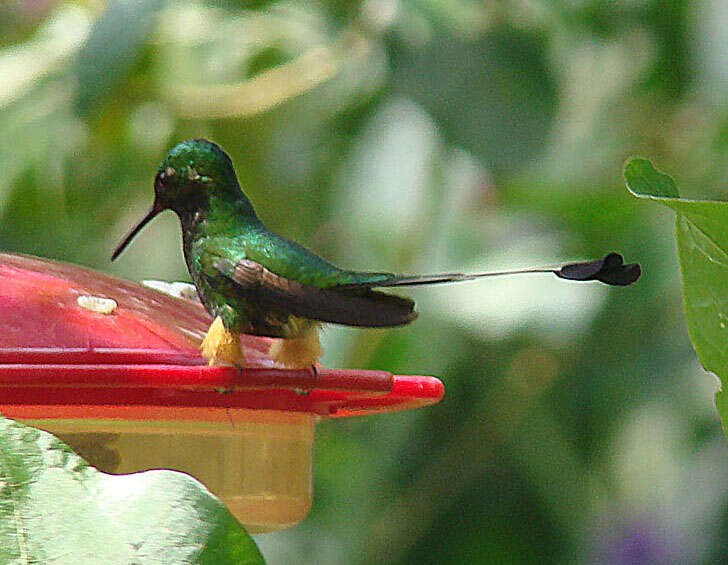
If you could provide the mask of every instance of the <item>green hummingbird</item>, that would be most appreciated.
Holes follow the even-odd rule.
[[[112,262],[144,226],[160,212],[170,209],[178,215],[181,225],[185,261],[201,302],[215,320],[202,343],[202,353],[209,363],[242,365],[244,361],[237,334],[244,333],[281,339],[274,341],[270,354],[273,359],[288,367],[313,367],[322,353],[317,330],[323,322],[363,327],[394,327],[408,324],[418,317],[411,299],[382,292],[377,289],[465,281],[483,277],[527,273],[552,273],[563,279],[582,281],[596,280],[611,285],[629,285],[637,280],[641,273],[639,264],[624,264],[621,255],[611,253],[595,261],[572,263],[559,266],[473,274],[453,273],[422,276],[405,276],[384,272],[362,272],[338,268],[302,246],[267,229],[255,213],[253,206],[240,187],[230,157],[216,144],[203,139],[183,141],[171,149],[157,171],[154,183],[155,198],[151,209],[126,235],[112,255]]]

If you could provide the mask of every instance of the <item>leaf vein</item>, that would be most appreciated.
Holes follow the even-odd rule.
[[[19,556],[23,563],[29,565],[30,561],[25,543],[25,529],[16,494],[13,488],[15,485],[5,465],[5,452],[0,446],[0,453],[2,453],[2,457],[0,457],[0,478],[8,487],[10,501],[12,505],[18,546]]]

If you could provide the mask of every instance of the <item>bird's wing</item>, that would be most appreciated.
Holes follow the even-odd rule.
[[[330,263],[311,251],[297,243],[275,233],[265,230],[256,238],[246,237],[244,243],[241,247],[244,258],[256,262],[278,276],[322,289],[347,284],[373,284],[388,280],[394,276],[390,273],[359,272],[342,269]],[[227,254],[225,249],[214,248],[208,242],[207,250],[214,250],[222,256],[231,259],[238,259]]]
[[[211,263],[213,268],[220,274],[235,283],[235,287],[245,298],[267,310],[325,322],[364,327],[390,327],[408,324],[416,318],[413,301],[408,299],[379,292],[366,288],[320,288],[277,275],[259,263],[249,259],[235,261],[222,257],[216,257]]]

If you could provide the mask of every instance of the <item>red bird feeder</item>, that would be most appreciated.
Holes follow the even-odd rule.
[[[206,366],[197,348],[212,319],[197,302],[173,297],[96,271],[27,256],[0,253],[0,413],[57,434],[91,463],[105,472],[127,473],[156,468],[176,469],[194,475],[223,500],[240,521],[252,531],[281,529],[299,522],[310,509],[312,496],[312,453],[315,421],[322,418],[344,417],[420,407],[438,402],[443,396],[443,384],[433,377],[392,375],[383,371],[320,369],[315,377],[311,371],[278,368],[266,355],[269,339],[241,335],[247,366],[241,373],[234,368]]]

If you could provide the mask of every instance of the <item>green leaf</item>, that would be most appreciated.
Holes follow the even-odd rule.
[[[625,167],[625,177],[628,189],[636,196],[656,201],[671,208],[677,213],[676,226],[676,238],[682,277],[684,306],[691,340],[701,362],[705,369],[717,374],[724,389],[728,384],[728,201],[698,201],[679,198],[678,191],[674,182],[669,176],[657,170],[649,161],[642,159],[631,159]],[[716,397],[716,403],[725,428],[728,423],[728,403],[720,392]]]
[[[728,416],[728,398],[723,390],[716,391],[715,400],[717,409],[721,418],[724,434],[728,435],[728,419],[725,417]]]
[[[674,180],[669,176],[657,170],[649,160],[638,158],[633,158],[626,164],[624,173],[628,189],[637,196],[660,197],[670,197],[675,198],[679,197],[678,191]]]
[[[175,471],[161,470],[118,476],[105,474],[92,467],[51,434],[0,417],[0,562],[7,565],[35,563],[132,563],[145,564],[190,563],[215,564],[220,563],[259,564],[264,562],[255,544],[226,508],[197,481],[189,476]]]

